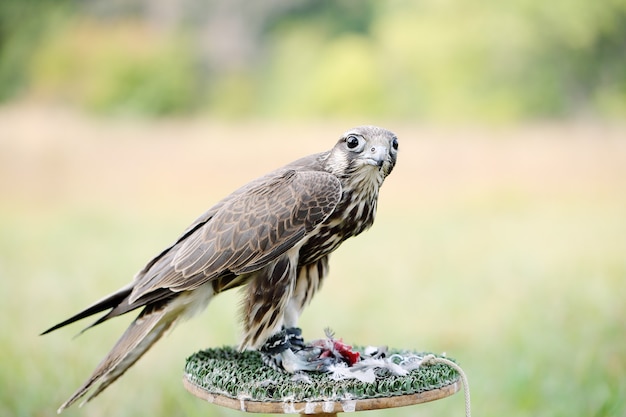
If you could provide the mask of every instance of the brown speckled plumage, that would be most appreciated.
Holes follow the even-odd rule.
[[[362,126],[347,131],[330,151],[304,157],[247,184],[223,199],[197,219],[176,242],[151,260],[135,277],[132,283],[45,332],[49,332],[96,313],[108,310],[94,325],[141,307],[142,311],[85,383],[60,407],[59,412],[85,395],[94,384],[100,383],[87,400],[91,399],[119,377],[181,317],[193,315],[204,308],[216,293],[247,284],[243,310],[244,335],[241,348],[260,348],[267,339],[284,327],[295,327],[300,313],[317,291],[328,270],[328,255],[347,238],[357,235],[372,225],[375,215],[379,188],[396,163],[398,143],[394,134],[384,129],[372,126]]]

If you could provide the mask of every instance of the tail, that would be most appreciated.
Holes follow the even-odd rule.
[[[141,357],[172,325],[183,309],[173,302],[181,293],[174,293],[166,289],[160,289],[132,303],[128,302],[133,289],[132,284],[102,299],[75,315],[43,332],[43,335],[80,320],[98,313],[110,310],[83,331],[110,319],[141,307],[145,308],[131,324],[112,349],[98,366],[87,381],[58,409],[59,413],[87,394],[93,385],[100,382],[99,386],[91,394],[85,402],[93,398],[119,377]]]
[[[98,301],[84,310],[78,313],[64,321],[44,331],[41,335],[47,334],[60,328],[85,318],[109,309],[114,309],[123,303],[128,297],[132,291],[132,285],[123,288],[112,294]],[[102,321],[106,320],[105,317],[109,318],[109,313],[95,323],[88,327],[88,328],[100,323]]]
[[[167,306],[167,301],[148,305],[131,324],[112,349],[97,367],[89,378],[57,411],[59,413],[83,397],[97,382],[101,383],[80,406],[95,397],[118,378],[142,356],[175,322],[179,314],[173,314]]]

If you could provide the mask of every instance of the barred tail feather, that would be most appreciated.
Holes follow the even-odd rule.
[[[159,309],[148,305],[128,328],[112,349],[95,370],[91,376],[57,411],[59,413],[83,397],[97,382],[101,383],[80,406],[94,398],[119,377],[139,359],[172,325],[177,317],[161,305]]]

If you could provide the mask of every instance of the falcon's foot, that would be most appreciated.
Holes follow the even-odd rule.
[[[329,372],[332,365],[342,364],[352,366],[361,360],[359,352],[353,351],[351,346],[344,344],[341,339],[335,339],[328,329],[325,339],[319,339],[307,344],[302,337],[300,328],[292,328],[283,328],[280,332],[269,338],[260,350],[265,364],[279,370],[293,373],[304,371]]]
[[[275,369],[293,374],[302,371],[309,371],[326,372],[329,366],[337,362],[329,357],[323,357],[323,348],[317,346],[305,344],[301,334],[301,329],[295,327],[282,330],[271,337],[267,341],[260,350],[265,364]]]

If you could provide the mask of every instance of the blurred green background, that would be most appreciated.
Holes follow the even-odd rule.
[[[165,1],[130,0],[73,2],[66,0],[6,0],[0,8],[0,98],[7,100],[22,95],[68,103],[97,113],[159,115],[198,112],[231,117],[245,116],[283,118],[370,116],[422,120],[502,122],[581,115],[623,118],[626,114],[626,0],[557,0],[547,3],[533,0],[491,1],[430,0],[377,2],[373,0],[330,2],[276,0],[253,5],[243,1]]]
[[[382,188],[376,225],[365,234],[346,243],[331,259],[331,275],[301,321],[307,339],[320,338],[328,325],[348,343],[395,346],[446,353],[464,366],[471,384],[474,415],[490,416],[623,416],[626,412],[626,0],[399,1],[273,1],[56,0],[4,1],[0,5],[0,374],[0,416],[49,416],[86,378],[133,317],[119,318],[73,339],[81,324],[41,338],[38,333],[128,282],[145,261],[168,244],[199,214],[239,185],[295,158],[329,148],[343,131],[355,124],[378,124],[395,131],[401,140],[398,166]],[[237,291],[217,297],[200,317],[179,326],[115,384],[86,407],[66,410],[67,416],[174,416],[242,414],[203,403],[183,390],[181,380],[185,357],[200,349],[239,342]],[[459,395],[416,407],[368,413],[374,416],[463,415],[463,397]]]

